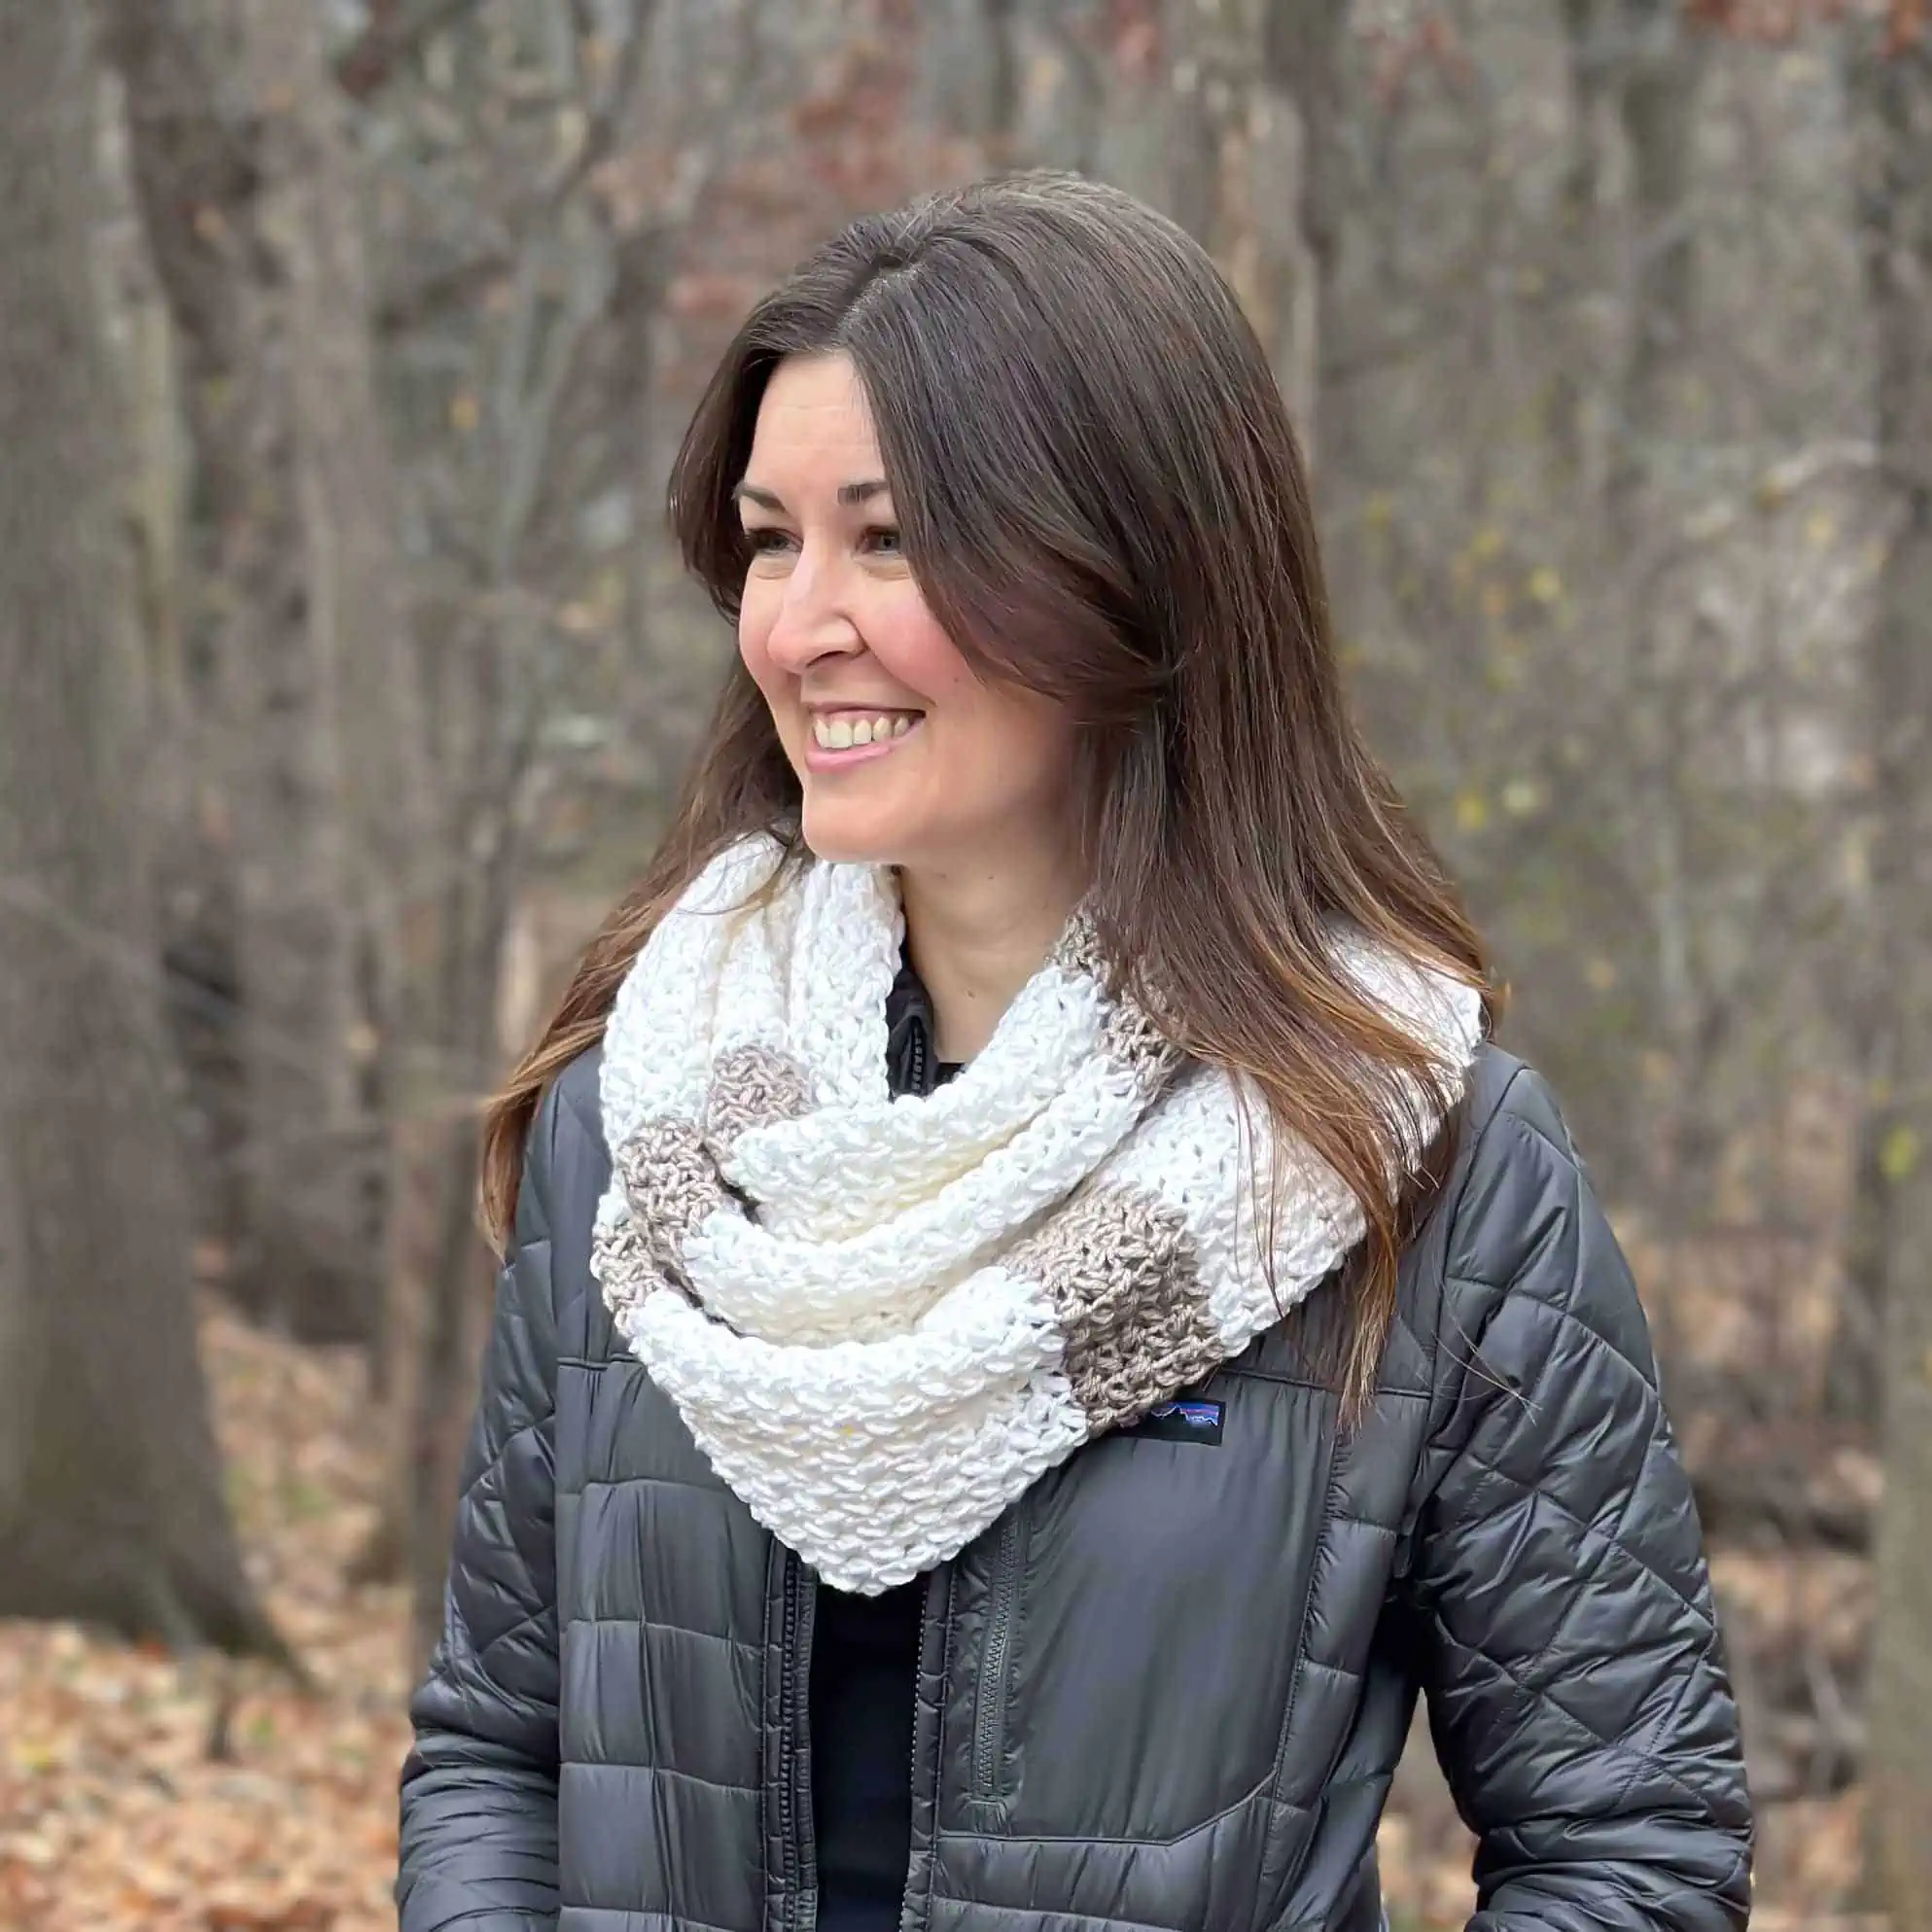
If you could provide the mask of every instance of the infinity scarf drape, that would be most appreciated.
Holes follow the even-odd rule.
[[[759,837],[730,848],[701,873],[644,947],[617,998],[605,1039],[601,1104],[615,1173],[599,1213],[592,1263],[618,1328],[723,1480],[766,1528],[836,1589],[881,1592],[958,1553],[1043,1473],[1101,1433],[1138,1421],[1240,1352],[1335,1268],[1364,1232],[1355,1196],[1307,1146],[1268,1134],[1258,1102],[1244,1108],[1231,1079],[1177,1055],[1143,1010],[1108,996],[1090,926],[1078,917],[959,1077],[926,1097],[888,1092],[886,1013],[904,931],[892,870],[816,861],[748,910],[776,868],[776,843]],[[1454,1101],[1482,1032],[1477,992],[1356,938],[1335,944],[1335,961],[1391,1021],[1428,1049]],[[1420,1090],[1411,1111],[1430,1136],[1440,1118]],[[1276,1194],[1272,1270],[1263,1264],[1270,1190]]]

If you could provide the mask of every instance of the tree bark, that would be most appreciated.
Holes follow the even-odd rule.
[[[1013,57],[1020,112],[1013,135],[1013,162],[1060,167],[1090,175],[1098,173],[1097,157],[1102,131],[1108,110],[1108,78],[1091,5],[1054,3],[1020,9]]]
[[[1170,0],[1164,19],[1170,88],[1167,210],[1227,271],[1240,242],[1245,210],[1234,188],[1242,163],[1256,49],[1239,0]]]
[[[1010,160],[1021,101],[1015,0],[939,0],[922,11],[921,80],[927,117],[950,132],[982,142],[995,161]]]
[[[1652,1179],[1666,1253],[1676,1256],[1708,1211],[1726,1135],[1711,1111],[1724,1046],[1736,1014],[1705,965],[1700,905],[1704,882],[1693,870],[1700,804],[1695,793],[1710,755],[1691,725],[1683,665],[1634,563],[1651,549],[1657,526],[1674,508],[1671,454],[1687,438],[1682,390],[1694,367],[1698,251],[1692,197],[1699,101],[1707,65],[1707,38],[1687,25],[1676,0],[1617,0],[1612,72],[1630,166],[1627,251],[1628,329],[1609,443],[1606,509],[1614,550],[1611,645],[1621,643],[1633,745],[1641,748],[1627,811],[1632,844],[1646,857],[1658,1020],[1676,1068],[1669,1100],[1651,1128],[1660,1157]],[[1654,1314],[1661,1359],[1676,1356],[1675,1296],[1665,1295]]]
[[[1871,1879],[1896,1932],[1926,1932],[1932,1917],[1932,358],[1925,353],[1925,317],[1932,308],[1932,49],[1921,42],[1881,55],[1875,35],[1853,53],[1851,82],[1866,273],[1879,354],[1876,410],[1882,466],[1901,496],[1903,516],[1882,569],[1866,659],[1873,793],[1870,977],[1862,990],[1873,1004],[1868,1098],[1879,1116],[1862,1137],[1879,1155],[1862,1166],[1866,1199],[1854,1223],[1878,1255],[1885,1485],[1877,1534],[1875,1625],[1868,1703]]]
[[[1631,330],[1623,385],[1623,433],[1617,441],[1610,480],[1613,515],[1621,496],[1639,496],[1655,473],[1660,449],[1683,415],[1669,391],[1688,367],[1695,320],[1697,252],[1690,206],[1699,100],[1707,64],[1708,38],[1687,24],[1675,0],[1622,0],[1619,20],[1623,40],[1619,106],[1631,161]]]
[[[412,1042],[404,1036],[410,896],[434,904],[434,885],[420,877],[430,853],[427,750],[397,543],[398,492],[376,394],[368,273],[355,171],[316,8],[290,8],[283,0],[244,0],[242,44],[264,170],[263,229],[280,271],[295,507],[303,582],[303,654],[318,676],[310,741],[330,763],[334,795],[314,817],[320,832],[340,842],[339,869],[348,889],[334,903],[348,1040],[329,1064],[346,1089],[338,1098],[350,1157],[316,1232],[349,1256],[341,1332],[369,1342],[377,1338],[389,1145],[386,1096],[375,1084],[375,1069],[392,1071]],[[300,1177],[279,1162],[276,1177],[286,1197],[299,1199]]]
[[[490,1260],[477,1226],[474,1195],[481,1142],[474,1108],[458,1107],[428,1122],[413,1122],[398,1172],[420,1182],[423,1273],[417,1292],[419,1345],[404,1416],[410,1454],[407,1481],[411,1663],[424,1666],[440,1629],[444,1579],[474,1371],[489,1302]],[[488,858],[450,883],[444,901],[440,1023],[434,1037],[454,1062],[483,1068],[493,1064],[504,933],[509,918],[513,857],[507,841]]]
[[[1305,228],[1308,144],[1301,103],[1302,53],[1324,51],[1324,24],[1335,12],[1333,0],[1299,1],[1259,20],[1244,0],[1169,0],[1162,17],[1167,78],[1167,210],[1213,257],[1261,340],[1296,416],[1298,432],[1312,451],[1317,432],[1317,275]]]
[[[116,489],[126,469],[115,378],[106,358],[93,271],[96,93],[85,9],[0,0],[0,446],[8,452],[0,494],[0,1614],[81,1617],[177,1643],[279,1651],[247,1587],[227,1515],[195,1346],[183,1171],[163,1081],[156,950],[139,849],[143,812],[129,703],[139,654],[130,640]]]
[[[130,150],[153,257],[178,333],[187,406],[213,534],[207,573],[223,593],[218,645],[226,790],[232,824],[245,1119],[240,1218],[228,1287],[244,1311],[308,1340],[371,1340],[375,1334],[387,1155],[376,1051],[395,1007],[403,892],[421,842],[419,732],[395,544],[394,484],[373,393],[367,287],[353,177],[315,11],[258,0],[112,0],[112,47],[127,89]]]
[[[1360,455],[1350,438],[1354,415],[1352,393],[1339,374],[1347,334],[1342,316],[1341,242],[1349,221],[1350,182],[1344,132],[1350,108],[1345,59],[1349,29],[1348,7],[1339,0],[1279,0],[1263,12],[1264,71],[1291,106],[1299,123],[1299,184],[1292,200],[1298,231],[1291,244],[1278,237],[1271,252],[1282,259],[1300,249],[1303,263],[1289,283],[1295,298],[1277,325],[1276,362],[1297,418],[1311,467],[1328,475],[1354,475]]]
[[[498,978],[548,677],[545,615],[571,578],[580,507],[635,475],[637,435],[650,398],[651,341],[692,200],[681,187],[649,209],[618,211],[576,173],[522,217],[509,306],[493,326],[498,351],[478,361],[492,396],[471,460],[486,475],[487,535],[475,550],[476,577],[460,597],[427,600],[416,627],[425,715],[436,720],[420,759],[430,779],[435,889],[420,896],[411,918],[401,1036],[409,1050],[393,1097],[396,1132],[385,1360],[392,1378],[384,1402],[391,1456],[387,1517],[365,1555],[364,1567],[406,1575],[413,1585],[418,1663],[439,1623],[458,1464],[489,1298],[489,1260],[474,1220],[478,1105],[499,1070]],[[585,106],[591,123],[622,141],[642,73],[645,41],[632,38],[616,53],[614,76]],[[632,37],[648,32],[653,10],[642,1],[629,10]],[[557,86],[573,86],[569,44],[557,48]]]

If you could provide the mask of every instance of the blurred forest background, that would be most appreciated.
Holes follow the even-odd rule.
[[[475,1110],[608,902],[642,864],[731,645],[665,549],[661,480],[698,383],[755,295],[849,214],[1004,165],[1053,162],[1112,180],[1169,209],[1212,250],[1248,306],[1308,437],[1352,685],[1370,729],[1473,897],[1516,992],[1504,1038],[1553,1078],[1635,1262],[1707,1531],[1760,1809],[1759,1924],[1932,1926],[1932,37],[1905,0],[0,0],[0,1925],[342,1932],[387,1924],[403,1699],[435,1607],[491,1269],[472,1223]],[[1382,1843],[1398,1925],[1458,1923],[1468,1908],[1467,1844],[1418,1735]]]

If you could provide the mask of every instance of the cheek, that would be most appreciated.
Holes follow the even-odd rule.
[[[1025,756],[1039,789],[1057,793],[1068,789],[1076,767],[1077,731],[1071,718],[1062,707],[1035,698],[1019,707],[1008,727],[1015,743],[1025,747]]]
[[[893,677],[935,705],[953,781],[972,788],[1036,794],[1063,790],[1072,769],[1077,730],[1063,708],[1036,696],[983,683],[916,592],[890,610],[875,612],[868,632],[872,650]]]
[[[1076,730],[1067,713],[1039,698],[1002,690],[981,690],[970,710],[958,714],[963,728],[955,741],[964,758],[958,777],[973,790],[1047,805],[1069,791],[1076,767]]]
[[[976,681],[968,664],[914,587],[909,585],[870,615],[864,626],[868,647],[888,674],[909,690],[935,702],[966,701],[976,689]]]

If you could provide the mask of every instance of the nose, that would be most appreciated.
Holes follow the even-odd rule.
[[[835,561],[814,553],[808,544],[786,579],[783,597],[766,641],[766,652],[774,663],[797,675],[828,656],[854,654],[864,647],[850,615],[843,592],[844,578]]]

